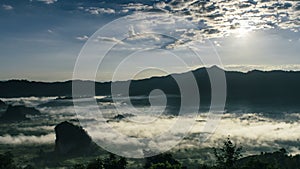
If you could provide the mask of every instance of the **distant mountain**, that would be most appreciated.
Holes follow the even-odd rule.
[[[300,71],[264,71],[254,70],[246,73],[231,71],[225,71],[225,73],[227,84],[227,104],[231,104],[231,103],[244,105],[244,104],[260,106],[261,105],[270,105],[271,107],[300,106],[299,102],[300,98]],[[148,95],[154,89],[162,89],[166,94],[179,97],[180,93],[178,85],[173,77],[183,79],[190,73],[194,75],[198,85],[202,104],[209,104],[211,95],[211,85],[207,70],[211,71],[220,72],[224,70],[214,66],[210,68],[200,68],[193,71],[179,74],[174,74],[161,77],[156,77],[140,80],[132,80],[130,86],[130,96]],[[50,83],[46,82],[36,82],[24,80],[11,80],[0,82],[0,97],[7,98],[11,97],[42,96],[72,96],[72,81],[60,82],[54,82]],[[96,95],[110,95],[112,82],[95,82],[95,91]],[[75,83],[85,85],[92,88],[94,81],[84,81],[76,80]],[[180,96],[177,100],[173,98],[173,103],[178,104],[180,101]],[[127,83],[123,81],[124,82],[113,82],[114,83]]]

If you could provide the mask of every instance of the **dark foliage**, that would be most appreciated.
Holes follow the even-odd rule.
[[[144,168],[147,169],[181,169],[181,163],[172,157],[172,155],[168,153],[164,153],[166,154],[160,154],[155,156],[149,157],[147,157],[145,163]]]
[[[232,169],[237,168],[236,163],[239,158],[241,158],[242,155],[241,154],[242,147],[238,147],[231,141],[229,137],[228,137],[226,141],[224,141],[223,145],[221,148],[217,149],[218,148],[213,148],[214,150],[214,154],[217,160],[217,166],[222,169]]]
[[[110,154],[108,158],[106,158],[103,160],[100,158],[98,158],[94,160],[87,164],[87,166],[86,166],[82,164],[78,164],[74,166],[73,165],[73,169],[126,169],[127,163],[127,162],[126,158],[122,157],[117,157],[113,154]]]
[[[23,169],[35,169],[32,165],[28,165]]]
[[[23,168],[16,165],[13,159],[15,157],[9,152],[7,152],[3,154],[0,154],[0,169],[33,169],[35,168],[31,165],[27,165],[27,166]]]
[[[72,169],[85,169],[86,167],[82,164],[78,164],[74,165]]]
[[[168,162],[164,162],[166,163],[162,163],[152,164],[150,168],[151,169],[182,169],[181,165],[180,164],[174,165],[173,163],[173,165]]]
[[[86,168],[87,169],[104,169],[103,163],[102,159],[98,158],[88,164]]]
[[[104,159],[104,165],[103,163],[104,169],[125,169],[127,164],[127,160],[123,157],[121,157],[118,159],[114,154],[111,154],[110,153],[109,158]]]
[[[300,164],[300,155],[290,156],[288,155],[286,150],[283,148],[278,151],[271,153],[262,153],[261,155],[257,155],[246,157],[238,161],[239,166],[243,166],[243,169],[253,169],[257,166],[261,166],[262,169],[266,168],[267,169],[295,169],[299,168]]]
[[[204,164],[203,164],[199,166],[198,169],[212,169],[212,167]]]
[[[14,164],[13,155],[9,152],[7,152],[3,154],[0,154],[0,169],[15,169],[18,167]]]
[[[256,159],[253,159],[249,160],[245,165],[244,163],[242,167],[239,168],[244,169],[281,169],[278,167],[274,164],[270,164],[266,162],[261,161],[263,160]]]

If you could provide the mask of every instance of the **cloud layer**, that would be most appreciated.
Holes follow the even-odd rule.
[[[278,114],[279,118],[274,113],[271,118],[266,112],[262,112],[258,113],[254,112],[229,112],[223,115],[221,120],[217,123],[217,129],[211,133],[204,133],[203,128],[207,121],[208,113],[200,113],[197,117],[193,117],[187,114],[182,116],[180,123],[177,123],[180,118],[170,115],[163,115],[159,116],[150,112],[142,112],[143,108],[138,108],[141,112],[132,116],[128,116],[120,121],[110,121],[109,123],[105,122],[118,114],[125,113],[115,110],[114,107],[103,103],[99,107],[102,114],[98,111],[97,107],[86,105],[86,107],[77,110],[77,117],[73,107],[50,107],[40,109],[45,116],[41,119],[33,119],[33,123],[28,123],[12,125],[10,127],[15,128],[19,133],[15,135],[7,133],[0,136],[0,144],[45,144],[54,143],[55,138],[54,131],[54,125],[65,120],[79,119],[84,128],[92,137],[94,141],[98,142],[115,143],[111,145],[107,143],[105,147],[112,147],[126,155],[130,156],[132,149],[136,149],[135,153],[142,155],[142,149],[137,149],[141,147],[150,147],[154,149],[163,151],[170,146],[176,145],[175,149],[182,148],[201,148],[217,146],[228,136],[247,149],[251,153],[257,153],[260,151],[272,151],[282,147],[294,154],[299,153],[298,146],[300,126],[298,122],[300,118],[299,113],[288,113]],[[163,140],[159,142],[150,141],[151,139],[161,135],[165,136]],[[28,133],[44,131],[48,134],[36,135],[31,135]],[[195,123],[188,133],[186,133],[185,126]],[[202,140],[203,136],[209,134],[209,140]],[[22,100],[38,100],[35,98],[22,98]],[[44,103],[47,98],[42,98],[39,102]],[[47,125],[49,122],[54,123],[51,126]],[[182,140],[177,146],[178,139]],[[112,128],[117,134],[111,132]],[[48,101],[53,100],[50,97]]]

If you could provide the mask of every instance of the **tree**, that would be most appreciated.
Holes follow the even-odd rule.
[[[167,153],[165,154],[161,154],[151,157],[147,157],[146,160],[144,167],[146,169],[169,169],[168,167],[172,167],[170,169],[180,169],[182,168],[180,162],[173,158],[171,154]]]
[[[242,149],[242,147],[238,147],[231,141],[229,137],[223,142],[223,146],[221,148],[217,149],[218,148],[213,148],[215,157],[216,157],[218,167],[224,169],[231,169],[236,168],[235,164],[237,160],[241,157],[242,157],[241,153]]]
[[[86,169],[104,169],[103,164],[103,163],[102,159],[98,158],[97,159],[93,161],[88,164]]]
[[[272,164],[268,164],[267,162],[261,162],[263,161],[256,159],[252,159],[254,160],[251,160],[245,164],[244,163],[243,167],[240,168],[243,169],[279,169],[278,167]]]
[[[213,168],[209,166],[204,164],[202,164],[197,168],[200,169],[210,169]]]
[[[85,169],[85,166],[82,164],[77,164],[73,166],[73,169]]]
[[[3,154],[0,154],[0,169],[15,169],[18,167],[14,164],[13,155],[9,152],[7,152]]]
[[[162,163],[152,164],[149,169],[182,169],[181,165],[179,164],[175,164],[173,165],[168,162],[164,162],[166,163]]]
[[[28,166],[24,167],[24,169],[36,169],[31,165],[26,165]]]
[[[118,160],[115,155],[111,153],[108,158],[107,157],[104,161],[104,168],[107,169],[125,169],[127,164],[127,162],[126,158],[122,157],[121,156]]]
[[[126,158],[122,157],[117,158],[114,154],[110,154],[109,157],[105,158],[104,160],[100,158],[98,158],[88,163],[87,167],[84,166],[86,165],[81,164],[77,164],[73,166],[73,169],[126,169],[127,163],[127,162]]]

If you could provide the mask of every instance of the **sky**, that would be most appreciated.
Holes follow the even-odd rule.
[[[78,56],[84,55],[86,61],[90,59],[85,49],[89,48],[89,43],[96,40],[101,42],[96,49],[103,52],[109,43],[118,44],[106,57],[104,62],[98,66],[98,74],[95,80],[100,81],[109,81],[124,58],[130,58],[126,54],[134,52],[131,61],[126,62],[125,67],[116,77],[121,80],[136,77],[143,78],[148,76],[182,72],[204,66],[208,66],[212,64],[218,64],[228,70],[248,71],[253,69],[270,70],[276,69],[289,70],[300,70],[300,59],[299,55],[300,39],[300,2],[295,1],[253,0],[225,0],[205,1],[191,0],[185,1],[173,0],[68,0],[1,0],[0,5],[0,80],[17,79],[24,79],[40,81],[62,81],[72,79],[74,70]],[[193,60],[192,54],[184,51],[191,46],[203,57],[208,59],[218,57],[217,63],[208,61],[204,64]],[[169,37],[155,34],[149,35],[154,29],[163,34],[177,36],[176,40]],[[189,64],[186,66],[179,66],[173,53],[178,57]],[[127,32],[128,37],[124,39],[118,39],[117,33],[121,31]],[[146,73],[135,72],[144,69],[135,69],[143,66],[149,69]],[[156,64],[163,68],[167,71],[155,70]],[[204,43],[200,46],[194,45],[200,41]],[[152,23],[142,24],[143,19]],[[185,22],[193,24],[190,28]],[[125,16],[127,22],[121,22]],[[148,47],[155,47],[155,51]],[[91,63],[98,62],[91,59]]]

